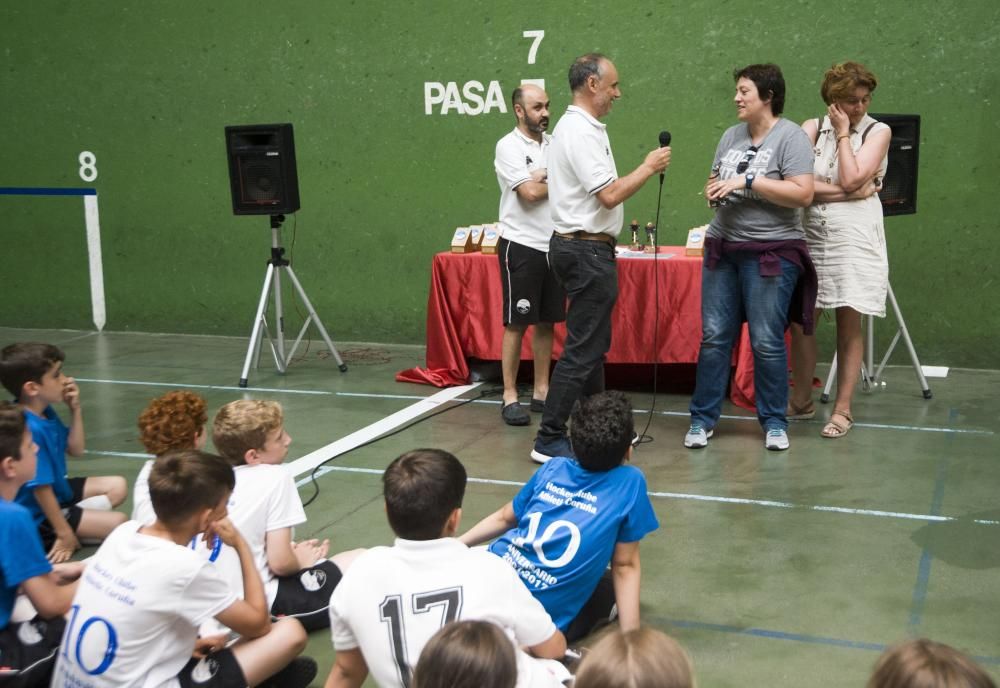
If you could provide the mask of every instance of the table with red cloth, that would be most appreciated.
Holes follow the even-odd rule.
[[[684,247],[661,247],[658,256],[618,257],[619,297],[612,316],[612,344],[606,358],[608,364],[696,363],[701,339],[701,257],[684,256]],[[415,367],[396,374],[397,381],[423,383],[441,387],[468,384],[470,373],[468,358],[499,362],[504,328],[502,321],[502,293],[498,256],[479,253],[456,254],[442,251],[433,257],[426,329],[426,368]],[[752,354],[745,325],[734,351],[734,369],[730,397],[735,404],[752,409],[754,401]],[[553,353],[556,358],[561,354],[565,335],[564,323],[555,327]],[[523,341],[521,360],[532,360],[530,331]],[[659,336],[654,335],[658,316]]]

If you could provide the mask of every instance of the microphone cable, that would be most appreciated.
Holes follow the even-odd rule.
[[[666,172],[660,173],[653,237],[654,319],[653,348],[653,387],[651,403],[646,423],[636,442],[636,446],[647,443],[651,443],[655,440],[648,432],[655,410],[656,404],[658,383],[659,349],[659,316],[660,310],[658,265],[659,245],[658,237],[663,187]],[[670,144],[670,132],[661,132],[660,137],[661,147]]]
[[[482,390],[475,396],[464,399],[428,414],[422,416],[390,432],[381,435],[325,460],[312,469],[309,478],[314,490],[313,494],[303,502],[303,508],[307,507],[316,500],[320,493],[320,489],[317,479],[319,470],[332,461],[365,447],[398,434],[434,417],[468,404],[492,396],[502,394],[502,387],[494,387]]]

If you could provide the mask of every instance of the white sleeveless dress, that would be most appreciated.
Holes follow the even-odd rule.
[[[884,317],[888,280],[888,265],[881,204],[876,194],[866,199],[831,203],[817,202],[804,210],[803,223],[807,243],[818,277],[817,308],[830,309],[847,306],[863,314]],[[820,124],[814,151],[815,156],[814,173],[816,181],[838,184],[839,175],[835,131],[826,115]],[[863,134],[874,123],[867,136],[888,127],[867,115],[850,133],[850,144],[855,153],[861,148]],[[878,176],[884,176],[887,165],[887,155],[880,164]]]

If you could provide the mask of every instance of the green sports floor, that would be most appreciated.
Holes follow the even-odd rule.
[[[633,460],[645,473],[662,528],[642,542],[644,621],[675,635],[691,652],[701,687],[863,686],[878,655],[888,644],[924,635],[962,649],[1000,678],[1000,371],[952,370],[946,379],[930,379],[934,399],[924,401],[910,366],[900,365],[886,369],[884,388],[857,395],[854,410],[858,423],[845,439],[823,440],[818,433],[830,409],[821,405],[817,420],[792,423],[789,452],[766,452],[754,417],[729,405],[708,448],[691,452],[682,446],[689,390],[658,394],[648,431],[653,441],[639,446]],[[401,412],[442,390],[394,382],[395,371],[424,363],[422,347],[337,343],[350,370],[344,375],[315,343],[283,376],[266,364],[251,373],[249,390],[237,387],[247,340],[235,338],[0,328],[0,344],[29,339],[57,343],[67,354],[65,370],[80,381],[87,441],[87,456],[70,462],[71,475],[121,474],[133,481],[144,459],[134,423],[149,399],[175,388],[190,388],[207,398],[210,415],[224,403],[247,395],[281,401],[293,443],[288,462],[328,458],[336,449],[372,439]],[[380,500],[380,471],[397,454],[416,447],[441,447],[458,455],[471,475],[463,513],[466,527],[510,499],[536,466],[528,460],[534,429],[503,426],[494,384],[486,383],[451,401],[424,402],[437,415],[330,461],[312,484],[308,471],[300,475],[303,500],[319,492],[297,537],[329,537],[335,550],[392,543]],[[319,662],[321,684],[334,659],[327,632],[316,632],[307,651]],[[639,429],[650,419],[651,393],[632,392]]]

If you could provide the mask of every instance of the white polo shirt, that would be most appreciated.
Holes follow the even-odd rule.
[[[570,105],[554,129],[548,159],[549,205],[555,232],[564,233],[586,231],[592,233],[604,233],[617,237],[623,225],[624,211],[622,203],[609,210],[600,203],[595,194],[619,178],[605,125],[577,106]]]
[[[516,128],[499,140],[496,146],[494,166],[501,191],[499,211],[500,223],[503,238],[540,251],[547,252],[553,228],[547,200],[532,202],[526,201],[519,197],[516,190],[518,186],[531,180],[532,171],[547,168],[547,157],[551,136],[545,132],[541,143],[536,142]]]
[[[510,566],[499,557],[483,549],[470,549],[453,537],[426,541],[396,539],[393,547],[373,547],[356,559],[333,592],[330,603],[331,635],[335,651],[360,648],[373,678],[380,688],[403,688],[403,673],[410,673],[426,643],[447,620],[488,620],[504,628],[517,644],[531,646],[547,640],[557,630],[549,615]]]

